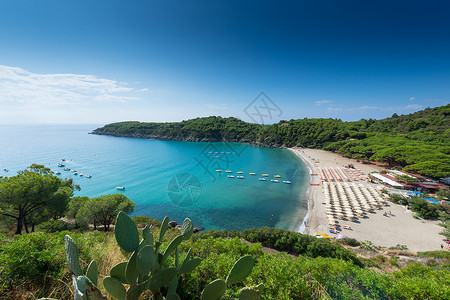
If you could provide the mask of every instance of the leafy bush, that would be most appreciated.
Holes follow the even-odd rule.
[[[341,243],[341,244],[350,246],[355,247],[357,247],[361,245],[361,242],[353,238],[341,238],[343,239],[338,239],[337,242]]]
[[[58,232],[73,229],[75,225],[68,223],[61,220],[49,220],[51,221],[44,222],[38,225],[37,227],[37,231],[41,231],[50,233],[53,232]]]
[[[407,205],[409,204],[407,198],[404,197],[400,195],[396,194],[390,194],[390,200],[394,203],[403,205]]]
[[[319,257],[317,256],[339,258],[345,260],[350,261],[362,267],[361,261],[354,254],[337,243],[324,239],[319,239],[315,237],[277,228],[262,227],[258,228],[248,229],[241,232],[235,231],[208,231],[197,236],[196,238],[204,238],[209,236],[216,237],[240,237],[251,242],[260,243],[264,246],[296,255],[304,255],[312,257]]]
[[[131,219],[139,226],[142,227],[146,225],[158,227],[162,226],[161,225],[161,221],[145,216],[135,216]]]
[[[64,247],[60,236],[41,233],[34,233],[23,235],[8,239],[2,241],[0,252],[0,282],[2,283],[0,289],[0,295],[6,291],[14,289],[25,283],[32,285],[37,282],[41,285],[49,287],[53,281],[61,275],[65,264],[64,253]]]
[[[433,204],[429,203],[425,200],[415,197],[414,197],[408,200],[411,207],[411,210],[415,212],[420,218],[427,219],[431,219],[436,220],[439,216],[439,211],[442,209],[440,204]]]
[[[377,251],[377,247],[370,241],[366,240],[365,243],[364,241],[360,247],[361,250],[370,251]]]
[[[64,250],[64,235],[68,233],[66,230],[61,232],[49,233],[39,232],[22,235],[17,235],[9,237],[0,234],[0,298],[17,298],[15,297],[6,296],[10,291],[37,289],[34,293],[36,297],[43,296],[48,296],[51,290],[56,290],[55,286],[59,285],[59,290],[62,291],[66,290],[66,286],[61,284],[61,280],[71,280],[68,278],[60,279],[67,275],[64,271],[66,264]],[[80,259],[84,268],[91,259],[101,254],[100,249],[103,249],[105,244],[110,241],[106,236],[96,231],[85,233],[70,233],[78,243],[80,252]],[[53,295],[59,298],[63,298],[62,294]]]

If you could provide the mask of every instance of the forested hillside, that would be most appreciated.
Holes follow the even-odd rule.
[[[421,174],[436,177],[445,177],[450,176],[450,105],[427,109],[411,114],[399,116],[395,114],[389,118],[379,120],[367,119],[351,122],[347,122],[337,119],[301,119],[284,121],[271,125],[262,125],[245,122],[235,118],[210,117],[198,118],[181,122],[163,123],[123,122],[109,124],[92,132],[96,134],[162,139],[170,140],[216,142],[244,142],[259,146],[272,147],[290,147],[294,146],[324,149],[337,152],[349,157],[367,160],[386,162],[389,166],[417,172]]]

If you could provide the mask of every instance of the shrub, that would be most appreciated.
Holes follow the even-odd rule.
[[[51,286],[51,282],[54,281],[62,274],[65,263],[64,256],[64,248],[61,237],[57,235],[51,235],[37,232],[3,240],[0,251],[0,283],[1,281],[0,293],[2,294],[6,291],[13,290],[22,285],[33,285],[37,283],[45,290]]]
[[[344,260],[351,261],[360,266],[362,266],[361,262],[354,254],[337,243],[331,242],[327,239],[320,239],[306,235],[281,229],[273,228],[263,227],[244,230],[241,234],[242,237],[251,242],[260,242],[262,245],[273,248],[280,251],[285,251],[291,254],[300,255],[306,255],[312,257],[319,257],[317,256],[339,258]]]
[[[144,227],[146,225],[152,226],[159,227],[161,226],[161,222],[155,219],[145,216],[135,216],[131,219],[140,227]]]
[[[38,225],[36,229],[38,230],[36,231],[41,231],[50,233],[53,232],[58,232],[73,229],[75,226],[69,223],[65,222],[61,220],[49,220],[51,221],[44,222]]]
[[[337,242],[341,243],[341,244],[350,246],[355,247],[357,247],[361,245],[361,242],[353,238],[344,238],[342,239],[338,239]]]
[[[377,251],[377,247],[370,241],[366,240],[365,243],[364,241],[360,247],[361,250],[372,251]]]

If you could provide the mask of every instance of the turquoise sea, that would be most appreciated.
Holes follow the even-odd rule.
[[[77,195],[92,197],[113,193],[122,193],[136,203],[134,215],[144,215],[161,220],[166,214],[173,220],[180,222],[186,217],[192,218],[195,226],[218,229],[239,229],[266,226],[298,230],[307,212],[306,190],[308,183],[308,170],[302,161],[287,150],[253,147],[245,144],[229,143],[205,143],[165,141],[92,135],[87,133],[102,125],[0,125],[0,176],[12,176],[34,163],[44,164],[54,171],[61,171],[61,177],[74,178],[81,188]],[[78,173],[91,174],[93,178],[80,177],[56,165],[64,158],[67,168],[76,169]],[[281,176],[279,184],[270,182],[277,173]],[[258,181],[263,173],[270,174],[266,181]],[[282,180],[289,180],[293,184],[283,184]],[[125,190],[116,190],[117,186],[124,186]],[[238,179],[241,174],[245,179]],[[227,169],[233,173],[225,173]],[[235,178],[227,178],[232,174]],[[253,177],[250,172],[256,173]],[[236,173],[241,170],[243,174]]]

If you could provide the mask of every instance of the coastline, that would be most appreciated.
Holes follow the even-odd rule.
[[[439,221],[419,220],[413,218],[413,213],[403,206],[388,202],[388,206],[383,206],[380,210],[370,213],[366,217],[355,222],[343,220],[338,220],[341,225],[349,226],[350,229],[342,229],[338,231],[339,234],[362,241],[368,240],[379,246],[391,247],[399,244],[407,246],[409,250],[416,251],[423,251],[440,250],[440,246],[443,238],[439,233],[443,229],[438,225]],[[375,171],[379,171],[384,168],[374,165],[364,164],[360,163],[355,160],[343,157],[335,153],[317,149],[300,148],[296,147],[288,149],[304,162],[310,171],[310,183],[320,185],[310,185],[307,190],[308,210],[300,227],[296,231],[301,233],[315,236],[318,233],[324,233],[333,237],[337,236],[329,232],[329,227],[326,213],[325,202],[322,183],[319,176],[313,176],[312,174],[318,174],[318,168],[341,167],[345,165],[352,164],[366,174]],[[380,187],[380,185],[359,181],[358,184],[369,185],[376,187]],[[383,216],[384,212],[392,212],[392,216]],[[320,161],[316,166],[314,166],[315,161]],[[302,223],[306,221],[306,226]]]

